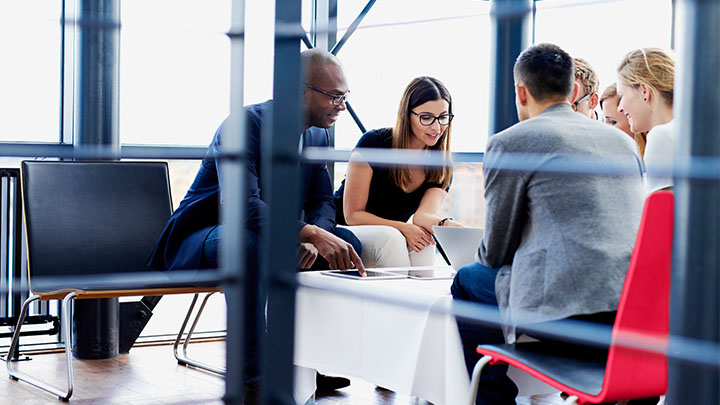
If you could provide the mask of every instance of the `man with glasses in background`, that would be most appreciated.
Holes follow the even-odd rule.
[[[192,185],[168,222],[149,261],[150,266],[159,270],[217,268],[219,248],[222,242],[224,227],[219,218],[219,205],[223,202],[218,156],[221,152],[224,133],[226,120],[218,129]],[[261,139],[264,125],[269,125],[267,113],[272,107],[273,100],[245,107],[246,118],[247,162],[246,240],[247,266],[245,282],[259,288],[249,288],[245,307],[255,307],[254,311],[248,310],[245,319],[249,358],[243,359],[244,393],[243,404],[257,403],[261,376],[258,347],[264,323],[264,310],[265,294],[260,289],[258,262],[261,226],[265,220],[267,208],[262,192]],[[355,268],[363,272],[364,268],[359,255],[361,247],[360,241],[350,230],[336,227],[332,184],[326,164],[301,164],[299,169],[302,210],[297,225],[299,240],[297,262],[300,269],[344,269]],[[304,129],[298,134],[299,150],[307,146],[322,147],[330,145],[327,129],[333,126],[341,112],[347,109],[345,104],[349,91],[342,65],[337,57],[326,51],[313,49],[302,53],[301,58],[305,76],[305,88],[303,95]],[[317,375],[318,391],[334,390],[349,385],[349,379]]]
[[[574,111],[595,120],[604,121],[604,118],[600,117],[596,109],[599,102],[599,97],[598,93],[599,81],[597,75],[588,62],[581,58],[573,58],[575,84],[575,88],[571,105]]]

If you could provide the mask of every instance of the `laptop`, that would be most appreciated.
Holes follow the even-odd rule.
[[[438,250],[449,265],[456,271],[465,265],[475,261],[475,256],[484,234],[484,228],[433,226],[434,236]]]

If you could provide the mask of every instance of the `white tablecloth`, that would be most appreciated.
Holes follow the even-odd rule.
[[[412,301],[415,307],[409,308],[343,294],[301,287],[297,292],[296,307],[295,364],[329,374],[338,374],[356,377],[391,390],[419,397],[438,405],[467,403],[469,380],[464,363],[461,344],[454,317],[430,312],[431,308],[449,308],[452,302],[449,290],[452,280],[350,280],[309,272],[299,273],[299,279],[321,287],[336,287]],[[555,392],[551,388],[516,370],[511,370],[510,376],[518,383],[522,393]]]

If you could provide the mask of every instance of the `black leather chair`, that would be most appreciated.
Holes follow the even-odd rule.
[[[145,264],[172,211],[167,164],[162,162],[83,162],[27,161],[22,163],[21,180],[27,242],[28,261],[27,278],[31,296],[24,302],[8,353],[12,353],[17,349],[20,330],[30,304],[38,300],[63,300],[62,319],[65,324],[65,348],[67,364],[67,389],[63,391],[18,371],[16,362],[7,361],[7,369],[11,378],[20,379],[56,395],[62,400],[68,400],[73,392],[72,377],[70,304],[72,299],[191,293],[197,294],[219,292],[218,282],[210,275],[205,282],[183,281],[170,272],[156,271],[148,268]],[[180,340],[190,315],[191,307],[176,342]]]

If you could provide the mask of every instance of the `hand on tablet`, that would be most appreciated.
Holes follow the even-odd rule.
[[[312,244],[317,250],[319,255],[326,259],[330,268],[333,269],[345,270],[355,268],[363,275],[365,271],[363,263],[359,256],[355,251],[351,244],[333,234],[313,225],[305,225],[300,232],[300,238],[301,242]]]

